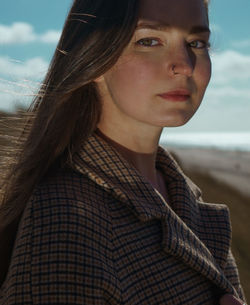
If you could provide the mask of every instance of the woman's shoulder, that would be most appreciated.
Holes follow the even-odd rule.
[[[69,244],[77,248],[84,244],[97,244],[96,248],[100,247],[103,248],[107,243],[111,229],[111,224],[109,214],[105,205],[105,202],[100,200],[99,196],[101,196],[100,191],[96,188],[94,193],[95,186],[84,176],[72,170],[59,170],[54,172],[45,178],[35,189],[23,213],[19,226],[16,241],[16,250],[22,247],[26,244],[33,247],[47,251],[59,248]]]
[[[32,194],[32,198],[51,199],[64,199],[71,200],[69,199],[85,200],[89,198],[93,199],[98,196],[102,189],[95,183],[86,175],[75,170],[70,168],[61,168],[49,173],[35,188]]]
[[[49,172],[39,183],[35,188],[32,195],[38,197],[42,195],[47,194],[51,197],[57,195],[57,196],[64,195],[71,197],[72,196],[74,197],[78,195],[83,195],[84,191],[86,192],[92,185],[91,180],[85,175],[71,168],[67,167],[68,168],[59,168]]]
[[[69,222],[85,218],[93,219],[93,215],[102,215],[102,219],[106,217],[108,218],[107,210],[105,204],[105,198],[106,194],[90,179],[86,176],[69,168],[54,171],[45,177],[35,188],[28,202],[24,213],[31,215],[33,219],[37,219],[41,220],[43,218],[48,221],[52,218],[59,218]]]
[[[85,278],[92,278],[93,273],[103,272],[103,261],[112,260],[112,230],[105,204],[100,199],[100,190],[85,176],[72,170],[58,170],[48,175],[35,189],[23,213],[19,224],[11,261],[8,273],[0,295],[10,293],[12,298],[19,299],[16,295],[16,287],[22,289],[22,300],[27,299],[31,303],[30,294],[38,299],[36,287],[42,287],[41,297],[47,297],[47,293],[51,286],[50,284],[56,277],[56,285],[53,293],[59,293],[63,300],[65,287],[72,284],[72,271],[76,276],[80,275],[79,285],[75,283],[80,292]],[[108,266],[113,265],[111,261]]]

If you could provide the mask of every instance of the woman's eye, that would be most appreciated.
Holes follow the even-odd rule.
[[[151,47],[158,46],[160,44],[158,40],[153,38],[144,38],[139,40],[135,43],[138,45],[146,47]]]
[[[189,45],[190,47],[198,49],[207,49],[211,46],[210,45],[208,42],[201,40],[196,40],[189,43]]]

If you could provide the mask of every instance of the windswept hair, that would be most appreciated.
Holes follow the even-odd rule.
[[[101,103],[94,80],[100,76],[113,66],[131,39],[137,23],[137,0],[75,0],[67,17],[60,40],[56,49],[43,83],[26,116],[24,127],[18,144],[18,148],[14,164],[8,160],[8,167],[11,167],[10,174],[6,177],[2,188],[3,198],[0,210],[0,285],[6,273],[6,260],[10,255],[17,226],[21,215],[34,188],[51,169],[69,164],[74,153],[77,149],[81,141],[87,138],[95,129],[101,113]]]

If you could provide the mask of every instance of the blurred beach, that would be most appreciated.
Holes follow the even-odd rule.
[[[221,182],[225,183],[229,186],[238,190],[242,195],[247,195],[250,199],[250,151],[227,150],[223,150],[208,148],[203,148],[173,147],[169,149],[177,156],[181,163],[183,167],[186,171],[195,171],[202,172],[209,175],[214,178]]]

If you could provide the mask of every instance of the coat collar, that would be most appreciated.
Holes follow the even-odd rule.
[[[88,177],[115,197],[124,202],[137,218],[143,222],[149,221],[153,219],[157,219],[161,221],[163,234],[162,245],[164,251],[176,257],[211,281],[223,290],[229,293],[237,294],[235,290],[223,274],[222,269],[225,264],[230,246],[231,236],[231,229],[229,219],[228,210],[224,205],[217,206],[200,202],[196,199],[201,195],[200,191],[183,173],[175,161],[168,152],[159,147],[156,166],[163,172],[168,188],[171,200],[171,206],[167,204],[164,200],[142,176],[113,148],[101,138],[94,133],[81,147],[74,157],[73,162],[75,169]],[[209,228],[204,228],[203,223],[206,212],[215,216],[217,229],[212,242],[207,242],[206,235]],[[223,245],[218,253],[217,246],[221,241]],[[211,227],[209,233],[210,240],[213,233]],[[223,235],[223,241],[220,240]]]

